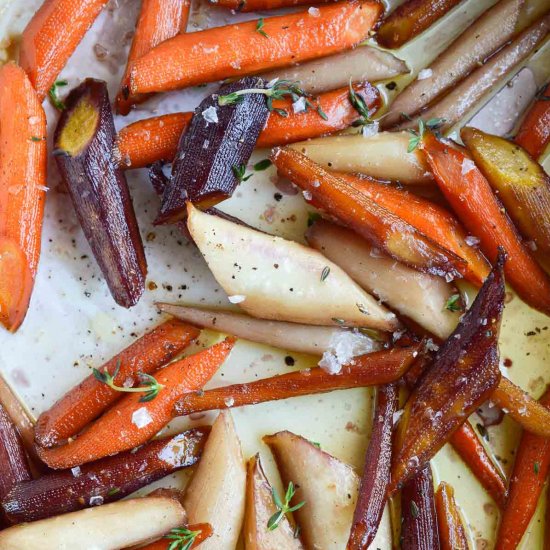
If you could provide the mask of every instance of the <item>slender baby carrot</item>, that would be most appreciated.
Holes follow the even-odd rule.
[[[439,141],[431,134],[425,134],[422,146],[435,177],[436,181],[453,209],[468,231],[480,238],[480,247],[490,261],[496,261],[499,247],[503,247],[507,254],[507,260],[504,267],[507,280],[523,300],[532,307],[550,315],[550,279],[533,258],[523,244],[516,229],[502,209],[494,195],[488,182],[479,170],[463,152]]]
[[[497,537],[496,550],[513,550],[518,546],[525,532],[534,513],[545,482],[550,469],[550,439],[542,438],[524,431],[517,451],[509,489],[509,496],[503,514]],[[540,400],[540,404],[546,407],[550,407],[550,390],[547,390]]]
[[[367,36],[368,32],[376,22],[382,10],[381,5],[371,0],[351,0],[320,7],[315,14],[304,11],[297,13],[209,29],[187,34],[181,34],[159,45],[132,64],[130,79],[130,94],[166,91],[224,79],[229,77],[244,76],[328,55],[352,48]]]
[[[371,199],[400,217],[416,228],[441,246],[447,248],[466,261],[461,273],[465,278],[479,287],[490,272],[490,265],[482,254],[475,248],[466,243],[466,233],[453,215],[444,208],[405,190],[399,189],[350,174],[338,173],[339,177],[346,180],[355,188],[366,194]]]
[[[142,0],[141,9],[128,59],[128,63],[122,80],[120,90],[115,101],[116,110],[119,114],[127,115],[133,104],[145,100],[146,96],[138,97],[129,95],[128,85],[130,64],[135,60],[149,52],[152,48],[182,32],[186,32],[190,6],[190,0]]]
[[[77,434],[90,422],[94,420],[110,406],[121,397],[121,393],[114,390],[91,375],[67,393],[48,410],[40,415],[35,431],[35,439],[40,446],[47,447],[53,446]],[[200,333],[199,329],[172,318],[143,336],[103,365],[99,370],[113,374],[119,364],[120,368],[114,379],[115,385],[122,385],[130,381],[134,384],[139,373],[149,374],[153,372],[173,359],[187,347]]]
[[[435,495],[435,501],[439,530],[440,545],[442,550],[469,550],[469,546],[464,527],[454,496],[454,490],[448,483],[441,482]]]
[[[70,468],[127,450],[143,444],[159,432],[174,417],[174,405],[183,394],[202,389],[226,359],[236,340],[227,337],[227,339],[201,352],[173,363],[156,373],[156,379],[160,389],[155,397],[146,402],[141,401],[143,394],[131,394],[124,398],[100,418],[86,431],[75,440],[62,446],[53,448],[38,448],[38,455],[50,467],[56,469]]]
[[[550,142],[550,83],[535,102],[525,117],[515,138],[516,143],[526,149],[531,156],[536,159],[541,155],[546,147]]]
[[[61,71],[89,28],[101,11],[107,0],[45,0],[23,31],[19,57],[19,63],[27,73],[41,100],[45,97]]]
[[[469,422],[465,422],[451,437],[450,442],[455,450],[470,469],[474,475],[500,508],[503,508],[506,502],[507,492],[505,481],[496,466],[495,466],[473,428]]]
[[[40,253],[42,224],[46,185],[46,117],[39,100],[25,72],[12,62],[0,67],[0,321],[9,331],[16,331],[23,321],[27,310],[37,270]]]
[[[387,48],[398,48],[424,31],[461,1],[459,0],[408,0],[397,8],[383,23],[379,29],[376,37],[379,44]]]
[[[241,12],[260,11],[277,9],[287,7],[304,5],[319,4],[329,2],[334,0],[316,0],[313,2],[310,0],[209,0],[213,5]]]
[[[174,529],[162,539],[156,541],[141,547],[140,550],[169,550],[173,547],[174,541],[181,541],[183,545],[174,547],[183,549],[181,550],[190,550],[198,546],[207,539],[212,536],[213,532],[211,525],[207,523],[197,523],[181,528]]]

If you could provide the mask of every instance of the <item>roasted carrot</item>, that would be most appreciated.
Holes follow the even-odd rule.
[[[122,80],[120,90],[115,101],[116,110],[119,114],[127,115],[134,104],[144,100],[148,97],[129,96],[128,84],[129,78],[129,69],[132,62],[149,52],[152,48],[186,30],[190,7],[190,0],[142,0],[141,9],[128,59],[128,63]]]
[[[465,530],[454,496],[454,489],[448,484],[441,481],[435,495],[435,502],[439,531],[440,545],[442,550],[468,550],[469,546]]]
[[[159,432],[174,416],[174,405],[183,394],[201,389],[210,379],[225,360],[235,343],[235,339],[227,339],[201,352],[173,363],[156,373],[156,380],[160,387],[158,394],[147,402],[141,402],[143,394],[131,394],[124,398],[93,424],[81,435],[73,441],[62,446],[53,448],[38,448],[38,455],[50,467],[56,469],[70,468],[127,450],[143,444]]]
[[[182,546],[177,546],[174,548],[182,548],[182,550],[190,550],[198,546],[207,539],[212,536],[213,532],[211,525],[207,523],[197,523],[178,529],[174,529],[164,538],[141,547],[140,550],[170,550],[175,541],[182,540]],[[184,544],[192,541],[191,545],[187,546]]]
[[[204,411],[237,407],[306,395],[322,393],[336,390],[390,383],[400,378],[410,366],[419,350],[419,345],[406,348],[379,351],[356,357],[352,364],[343,366],[339,373],[331,374],[319,367],[289,373],[251,382],[222,387],[201,392],[186,394],[176,405],[176,413],[181,416]]]
[[[453,209],[468,231],[480,238],[480,248],[491,262],[496,260],[499,246],[503,247],[507,254],[507,261],[505,265],[505,272],[507,280],[522,299],[532,307],[550,315],[550,279],[533,258],[523,244],[516,230],[496,199],[487,180],[464,152],[440,142],[431,134],[426,134],[422,146],[438,184]]]
[[[509,489],[509,496],[503,514],[497,537],[496,550],[513,550],[517,547],[523,536],[535,511],[547,477],[550,469],[550,439],[524,432],[517,451]],[[539,402],[544,407],[550,407],[550,390],[547,390]]]
[[[334,0],[316,0],[313,2],[310,0],[210,0],[212,5],[226,8],[241,12],[260,11],[277,9],[287,7],[326,3]]]
[[[484,256],[475,248],[467,244],[466,233],[454,217],[446,209],[412,193],[350,174],[339,173],[338,176],[350,183],[353,187],[362,192],[381,206],[389,210],[409,223],[441,246],[447,248],[466,262],[465,267],[461,272],[463,277],[480,287],[490,271],[490,266]]]
[[[24,71],[12,62],[0,67],[0,321],[9,331],[16,331],[23,321],[27,311],[37,270],[40,253],[42,224],[46,185],[46,118],[38,97]]]
[[[40,415],[35,432],[36,441],[40,446],[50,447],[78,434],[87,424],[95,419],[122,396],[117,392],[90,375],[67,393],[48,410]],[[115,384],[121,385],[130,381],[135,384],[139,373],[150,374],[173,359],[187,347],[191,341],[199,335],[200,330],[172,318],[133,343],[102,366],[99,371],[113,373],[119,364],[120,368],[114,380]]]
[[[503,508],[506,502],[507,492],[505,481],[497,468],[492,461],[472,426],[469,422],[465,422],[451,437],[450,442],[455,450],[470,469],[479,482],[486,490],[500,508]]]
[[[378,31],[377,36],[378,43],[387,48],[398,48],[424,31],[460,2],[460,0],[409,0],[402,4],[383,22]]]
[[[157,92],[181,88],[224,79],[229,77],[244,76],[328,55],[352,48],[367,36],[368,32],[376,22],[382,10],[381,5],[371,0],[353,0],[320,7],[315,16],[307,11],[260,20],[219,27],[177,36],[159,45],[132,64],[130,79],[130,94]]]
[[[550,141],[550,83],[546,88],[537,98],[525,117],[515,138],[516,143],[523,147],[533,158],[537,159],[543,152]]]
[[[141,168],[152,164],[158,161],[172,161],[175,155],[181,134],[186,131],[193,116],[193,112],[183,112],[181,113],[174,113],[137,121],[125,127],[119,132],[116,144],[115,155],[122,168]]]
[[[280,174],[288,178],[302,189],[307,200],[339,220],[395,259],[415,269],[437,275],[458,277],[465,261],[447,249],[442,247],[424,235],[404,220],[373,201],[338,177],[293,148],[276,148],[270,156]]]
[[[550,438],[550,411],[547,407],[542,405],[522,389],[506,378],[502,377],[497,387],[491,396],[491,400],[500,408],[504,410],[509,415],[527,431],[538,436],[546,438]]]
[[[101,11],[107,0],[45,0],[23,31],[19,57],[19,63],[27,73],[41,100],[45,97],[61,71],[87,31]]]
[[[288,116],[282,116],[274,112],[270,113],[267,123],[257,142],[257,147],[271,147],[316,137],[343,129],[351,125],[359,116],[349,100],[349,88],[343,88],[338,90],[322,94],[311,101],[312,107],[303,112],[294,112],[290,101],[280,100],[273,101],[273,107],[287,111]],[[181,134],[187,130],[193,113],[185,112],[163,115],[138,121],[127,126],[118,133],[116,156],[121,166],[125,168],[141,168],[160,160],[171,161],[175,155]],[[380,107],[380,95],[376,88],[367,83],[354,86],[357,94],[361,96],[372,114]]]

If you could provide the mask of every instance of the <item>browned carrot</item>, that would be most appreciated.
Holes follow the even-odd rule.
[[[496,550],[513,550],[517,547],[525,532],[534,513],[550,468],[550,439],[539,437],[524,431],[517,451],[509,489],[509,497],[506,504],[497,536]],[[540,404],[546,407],[550,407],[550,391],[547,391],[540,400]]]
[[[16,331],[23,321],[27,311],[39,260],[43,214],[46,186],[46,118],[38,97],[24,71],[12,62],[0,67],[0,321],[9,331]]]
[[[122,399],[75,440],[62,446],[53,448],[38,448],[38,455],[50,467],[56,469],[70,468],[127,450],[143,444],[159,432],[174,416],[174,404],[183,394],[201,389],[210,379],[225,360],[233,347],[235,339],[227,339],[203,351],[173,363],[156,373],[156,379],[160,389],[155,397],[146,402],[141,401],[143,394],[134,393]]]
[[[441,482],[435,495],[435,501],[439,530],[440,545],[442,550],[468,550],[469,546],[464,527],[454,496],[454,490],[448,483]]]
[[[443,247],[447,248],[466,261],[462,274],[465,278],[479,287],[490,272],[490,265],[481,253],[475,248],[466,243],[466,233],[454,217],[444,208],[405,190],[402,190],[367,179],[348,174],[338,173],[339,177],[347,181],[374,201],[391,211],[415,227],[424,234]]]
[[[36,441],[43,447],[53,446],[79,433],[87,424],[95,419],[121,397],[120,393],[113,390],[91,375],[67,393],[48,410],[40,415],[35,432]],[[113,374],[119,364],[120,368],[114,380],[115,384],[121,385],[131,379],[133,383],[139,372],[146,374],[153,372],[174,358],[188,346],[190,342],[198,336],[200,331],[194,327],[172,318],[145,335],[115,356],[98,370]]]
[[[335,0],[316,0],[312,2],[311,0],[209,0],[214,5],[242,12],[259,11],[270,10],[294,6],[317,4],[329,2]]]
[[[515,138],[516,142],[529,152],[532,157],[536,159],[541,155],[550,141],[550,83],[535,102],[525,117]]]
[[[529,253],[511,222],[501,208],[491,189],[489,183],[465,153],[439,141],[431,134],[427,134],[424,138],[422,146],[437,182],[456,214],[470,232],[480,238],[480,248],[491,261],[496,261],[499,246],[504,248],[508,257],[505,267],[505,273],[508,281],[522,299],[532,307],[550,315],[550,279]]]
[[[379,29],[377,35],[377,41],[386,48],[398,48],[425,30],[444,15],[451,9],[461,1],[459,0],[408,0],[397,8],[383,23]]]
[[[101,11],[107,0],[45,0],[26,27],[22,35],[19,59],[19,63],[27,73],[41,100],[45,97],[59,74],[87,31]]]
[[[134,104],[146,99],[146,96],[136,97],[130,97],[128,88],[129,70],[132,62],[149,52],[152,48],[186,30],[190,6],[190,0],[142,0],[141,9],[128,59],[128,63],[121,84],[120,90],[115,101],[116,110],[119,114],[126,115]]]
[[[159,45],[131,65],[130,94],[157,92],[186,87],[231,77],[248,75],[339,52],[353,47],[367,36],[368,32],[376,22],[382,10],[381,5],[371,0],[352,0],[320,7],[316,16],[307,11],[260,20],[219,27],[177,36]]]
[[[169,535],[180,536],[183,543],[181,546],[176,546],[176,548],[181,548],[186,550],[190,550],[198,546],[207,539],[212,536],[213,532],[211,525],[207,523],[203,523],[199,524],[194,524],[186,526],[185,528],[172,530]],[[166,537],[141,547],[140,550],[170,550],[171,545],[179,539],[175,538],[170,538]],[[185,543],[191,540],[194,542],[189,546],[185,546]]]
[[[450,441],[453,447],[481,484],[487,491],[500,508],[503,508],[506,502],[507,492],[505,481],[500,473],[492,461],[476,433],[469,422],[465,422],[451,437]]]

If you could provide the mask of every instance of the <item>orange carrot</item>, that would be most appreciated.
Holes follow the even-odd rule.
[[[350,89],[346,87],[322,94],[311,102],[314,108],[308,108],[306,112],[294,113],[290,99],[274,101],[272,107],[282,109],[289,113],[287,117],[280,116],[275,112],[271,113],[264,129],[261,133],[257,142],[257,147],[271,147],[305,140],[317,137],[347,128],[360,117],[349,98]],[[367,82],[366,83],[354,86],[355,93],[362,98],[371,115],[379,108],[381,101],[378,89]]]
[[[168,538],[169,535],[177,536],[179,534],[184,542],[193,541],[190,546],[176,546],[176,548],[180,548],[190,550],[199,546],[203,542],[212,536],[213,532],[211,525],[206,523],[188,525],[182,529],[174,529],[164,538],[141,547],[140,550],[168,550],[169,548],[177,539]],[[190,535],[193,533],[198,533],[195,535]],[[190,538],[183,538],[187,536]]]
[[[115,155],[122,168],[140,168],[150,165],[157,161],[172,161],[175,155],[181,134],[186,131],[193,116],[193,112],[185,112],[158,116],[138,121],[127,126],[120,131],[117,138]]]
[[[391,211],[409,223],[441,246],[447,248],[466,261],[462,274],[469,281],[480,287],[490,271],[490,266],[484,256],[475,248],[466,243],[466,233],[454,217],[444,208],[405,190],[401,190],[394,187],[349,174],[338,173],[339,177],[347,181],[374,201]]]
[[[226,8],[241,12],[260,11],[277,9],[287,7],[326,3],[334,0],[315,0],[313,3],[312,0],[210,0],[212,5]]]
[[[378,43],[387,48],[398,48],[410,40],[424,31],[461,1],[459,0],[408,0],[399,6],[383,23],[379,29],[377,35],[377,39]]]
[[[491,262],[496,260],[499,246],[503,247],[507,254],[507,260],[504,268],[507,280],[523,300],[532,307],[550,315],[550,279],[533,258],[523,244],[516,230],[493,194],[489,183],[464,152],[449,146],[439,141],[431,134],[426,134],[422,146],[437,182],[453,209],[468,231],[480,238],[480,248]]]
[[[40,253],[42,224],[46,185],[46,117],[39,100],[25,72],[12,62],[0,67],[0,321],[8,330],[15,331],[21,324],[26,314],[37,270]]]
[[[505,481],[492,461],[480,440],[469,422],[465,422],[451,437],[450,441],[454,449],[459,455],[472,472],[477,479],[490,495],[499,507],[503,508],[505,504],[507,493]]]
[[[441,482],[435,495],[435,501],[439,530],[441,550],[468,550],[469,546],[464,527],[454,496],[454,490],[448,483]]]
[[[79,433],[88,423],[93,421],[111,405],[123,396],[91,375],[67,393],[48,410],[40,415],[35,431],[35,438],[38,444],[44,447],[53,446]],[[143,336],[103,365],[99,370],[113,374],[119,364],[119,372],[114,378],[115,384],[122,385],[130,380],[134,383],[139,373],[150,374],[173,359],[185,349],[200,333],[199,329],[172,318]]]
[[[156,373],[156,381],[161,387],[156,396],[147,402],[141,401],[143,394],[134,393],[123,398],[76,439],[62,446],[53,448],[38,448],[39,457],[50,467],[56,469],[70,468],[127,450],[143,444],[159,432],[174,417],[174,404],[186,393],[200,390],[212,377],[227,357],[235,342],[231,337],[201,352],[173,363]]]
[[[540,96],[536,100],[524,119],[514,141],[526,149],[531,156],[536,159],[541,155],[546,147],[550,142],[550,83]]]
[[[130,94],[157,92],[182,88],[232,77],[248,75],[328,55],[352,48],[367,36],[368,32],[376,22],[382,10],[381,5],[371,0],[352,0],[320,7],[314,16],[307,11],[270,18],[266,20],[253,21],[209,29],[187,34],[181,34],[159,45],[131,65]]]
[[[61,71],[89,28],[101,11],[107,0],[45,0],[23,31],[20,50],[19,63],[27,73],[41,100],[45,97]]]
[[[534,513],[546,479],[550,469],[550,439],[542,438],[524,431],[517,451],[509,489],[509,497],[506,504],[497,536],[496,550],[511,550],[516,549],[525,532]],[[540,398],[540,403],[546,407],[550,407],[550,389]]]
[[[128,89],[129,77],[129,69],[132,62],[149,52],[152,48],[186,30],[190,7],[190,0],[142,0],[141,9],[128,59],[128,63],[121,83],[121,87],[115,101],[116,110],[119,114],[127,115],[133,104],[145,100],[148,96],[130,97]]]

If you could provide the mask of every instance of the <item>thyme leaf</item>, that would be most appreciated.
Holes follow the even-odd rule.
[[[305,501],[303,501],[294,506],[289,505],[295,494],[295,488],[293,482],[290,481],[284,497],[284,503],[281,499],[274,488],[272,488],[272,498],[277,510],[269,519],[267,525],[268,530],[271,531],[275,530],[286,515],[299,509],[305,505]]]
[[[263,30],[264,26],[264,18],[260,18],[257,22],[256,28],[256,32],[257,32],[266,38],[269,38],[268,34]]]
[[[244,182],[251,178],[253,174],[250,174],[246,175],[246,165],[242,164],[244,165],[240,165],[236,166],[236,165],[232,166],[232,169],[233,173],[239,182],[239,183]]]
[[[432,118],[427,121],[421,120],[423,119],[418,119],[418,130],[410,129],[408,131],[411,135],[407,151],[408,153],[412,153],[419,145],[427,129],[435,133],[438,138],[439,136],[438,131],[445,122],[445,119],[441,118]]]
[[[201,530],[191,531],[186,528],[173,528],[164,538],[174,541],[168,546],[167,550],[190,550],[194,543],[197,536],[203,532]]]
[[[64,80],[58,80],[53,84],[48,93],[49,98],[52,104],[56,109],[61,110],[65,110],[65,105],[63,101],[59,97],[59,88],[64,87],[68,85],[68,81]]]
[[[461,302],[461,299],[460,294],[456,293],[456,294],[451,295],[448,299],[445,304],[445,309],[450,311],[453,312],[462,311],[463,309]]]

